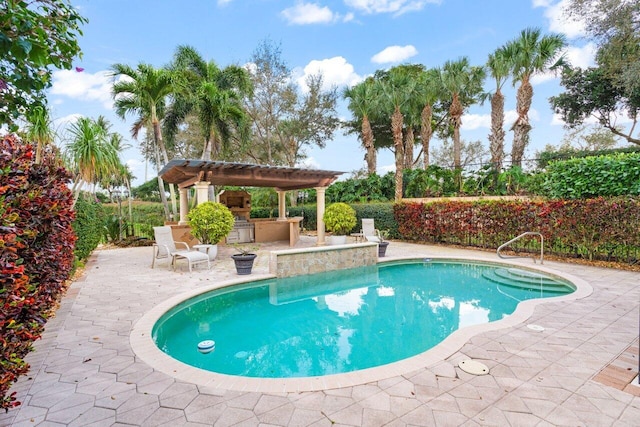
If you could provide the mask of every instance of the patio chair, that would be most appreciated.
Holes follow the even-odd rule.
[[[362,232],[361,230],[362,235],[367,241],[372,242],[378,242],[378,243],[382,241],[379,230],[375,228],[374,219],[370,218],[363,218],[362,221]]]
[[[188,245],[184,242],[175,242],[172,235],[171,227],[167,226],[162,226],[158,227],[154,227],[155,242],[153,246],[154,252],[151,266],[153,269],[156,259],[172,258],[169,267],[173,266],[174,271],[176,268],[176,263],[177,259],[186,259],[188,263],[189,271],[192,272],[192,266],[197,264],[206,263],[208,268],[210,268],[210,262],[209,257],[206,253],[195,250],[190,250]],[[177,250],[176,244],[184,245],[185,249]]]

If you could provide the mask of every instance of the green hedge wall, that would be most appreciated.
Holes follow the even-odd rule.
[[[77,259],[82,261],[87,259],[99,244],[104,234],[105,217],[105,213],[101,204],[93,201],[84,200],[83,198],[79,198],[76,203],[75,207],[76,217],[72,225],[77,238],[75,249],[75,255]]]
[[[604,156],[595,156],[552,162],[547,167],[542,186],[543,195],[551,198],[568,199],[583,199],[597,197],[623,196],[627,195],[634,196],[640,195],[640,152],[620,153]]]

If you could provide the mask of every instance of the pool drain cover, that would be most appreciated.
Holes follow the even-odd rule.
[[[474,375],[485,375],[489,373],[489,369],[487,366],[480,362],[468,359],[469,360],[464,360],[460,361],[458,365],[460,369],[467,373]]]

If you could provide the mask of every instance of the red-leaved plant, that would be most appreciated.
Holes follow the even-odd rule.
[[[52,153],[48,153],[41,164],[34,164],[32,146],[21,142],[15,135],[3,136],[0,142],[0,398],[0,406],[7,410],[18,405],[14,393],[9,394],[9,389],[19,376],[24,374],[30,369],[24,358],[32,349],[33,342],[40,337],[47,319],[60,297],[73,266],[75,237],[71,224],[74,218],[72,207],[72,195],[66,184],[70,178],[66,170],[56,165]]]

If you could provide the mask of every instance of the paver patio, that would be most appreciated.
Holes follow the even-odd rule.
[[[132,352],[128,335],[138,319],[157,304],[180,293],[237,277],[230,258],[231,249],[221,247],[211,270],[197,268],[190,274],[183,265],[178,272],[168,271],[164,265],[151,270],[151,247],[96,251],[87,266],[85,275],[71,286],[56,315],[48,324],[42,339],[35,343],[36,351],[27,357],[32,370],[13,387],[23,405],[0,416],[0,426],[157,426],[233,426],[407,426],[455,425],[476,426],[570,425],[627,426],[640,425],[640,398],[635,386],[616,387],[638,364],[637,344],[640,314],[640,273],[547,261],[544,266],[588,280],[594,293],[580,300],[551,302],[538,305],[530,319],[521,325],[478,334],[442,362],[391,378],[362,385],[315,392],[281,393],[258,393],[209,388],[177,380],[148,366]],[[498,261],[494,253],[391,242],[387,256],[473,256]],[[457,367],[458,361],[468,358],[479,360],[491,368],[488,376],[470,376]],[[256,279],[268,271],[268,250],[287,247],[263,244],[252,275]],[[545,327],[542,333],[526,328],[527,322]],[[299,245],[313,245],[313,239],[305,238]],[[532,266],[532,260],[521,260],[522,265]]]

